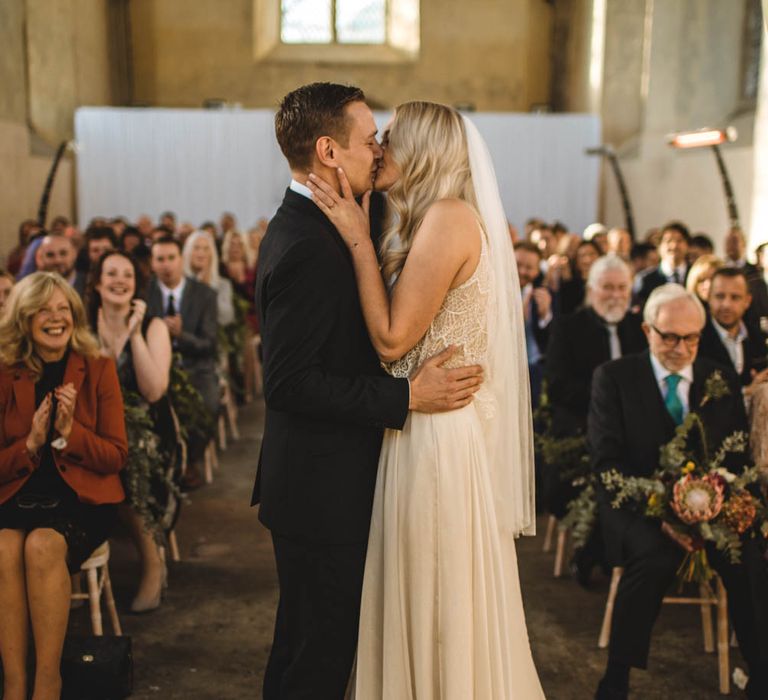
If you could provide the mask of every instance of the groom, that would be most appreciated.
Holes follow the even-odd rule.
[[[272,534],[280,591],[273,644],[264,679],[264,699],[342,700],[347,685],[356,649],[361,590],[379,452],[384,428],[402,429],[409,410],[435,413],[460,406],[479,388],[481,368],[442,369],[451,349],[426,362],[410,381],[386,376],[367,335],[349,252],[335,228],[311,200],[306,181],[310,171],[335,184],[337,169],[342,166],[356,195],[370,190],[382,152],[376,138],[376,126],[361,89],[319,82],[296,89],[285,97],[275,118],[277,139],[290,167],[293,177],[282,204],[270,223],[260,249],[256,285],[256,302],[261,324],[266,412],[264,435],[252,503],[261,503],[259,518]]]

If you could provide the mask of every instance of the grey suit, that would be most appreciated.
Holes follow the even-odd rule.
[[[201,394],[207,408],[215,415],[218,410],[219,400],[219,391],[216,365],[217,359],[217,296],[215,291],[206,285],[187,276],[179,311],[182,321],[182,331],[179,337],[173,340],[174,350],[180,353],[183,367],[189,375],[191,383]],[[147,310],[148,317],[165,317],[161,290],[154,278],[150,284],[148,293]]]

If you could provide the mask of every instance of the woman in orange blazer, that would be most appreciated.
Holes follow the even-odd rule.
[[[37,272],[16,284],[0,319],[0,612],[0,651],[4,672],[4,700],[22,700],[27,697],[26,658],[30,619],[36,648],[35,700],[58,700],[61,692],[60,657],[68,620],[71,589],[70,576],[108,536],[115,517],[115,505],[125,498],[119,475],[128,454],[122,400],[114,361],[100,357],[97,344],[89,331],[80,297],[65,280],[55,273]]]

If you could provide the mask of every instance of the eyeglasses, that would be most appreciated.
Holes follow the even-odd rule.
[[[695,347],[700,343],[701,333],[693,333],[682,336],[674,333],[668,333],[660,331],[659,329],[652,325],[651,328],[659,335],[664,346],[670,349],[676,348],[681,341],[689,348]]]

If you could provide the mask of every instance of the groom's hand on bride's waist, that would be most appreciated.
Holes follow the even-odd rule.
[[[483,368],[477,365],[448,369],[442,366],[458,351],[454,345],[444,351],[424,362],[418,369],[410,381],[410,397],[409,410],[427,413],[442,412],[461,408],[469,404],[483,381]]]

